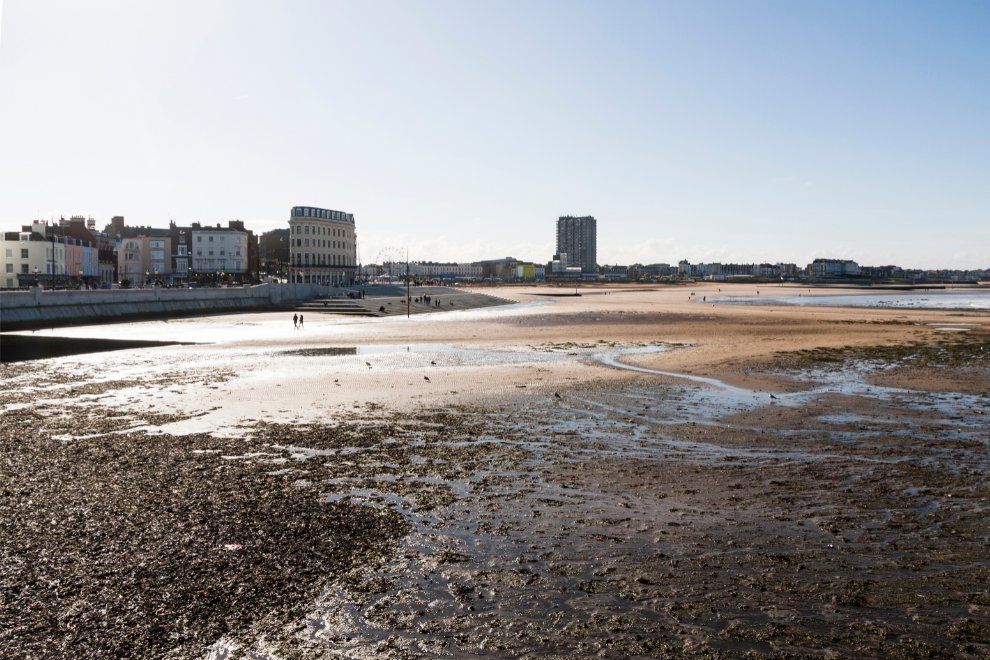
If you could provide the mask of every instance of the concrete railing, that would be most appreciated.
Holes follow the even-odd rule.
[[[263,284],[252,286],[221,288],[171,289],[160,288],[101,290],[45,290],[35,287],[27,291],[0,292],[0,330],[26,329],[131,318],[203,313],[204,314],[255,309],[275,308],[311,298],[329,295],[332,291],[329,287],[312,284]]]

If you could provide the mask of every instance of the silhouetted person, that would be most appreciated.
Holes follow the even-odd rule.
[[[299,317],[299,327],[301,330],[304,326],[304,316],[300,314]]]
[[[294,313],[293,318],[294,328],[298,329],[298,315]]]

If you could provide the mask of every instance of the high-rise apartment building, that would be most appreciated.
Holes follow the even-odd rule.
[[[592,216],[575,217],[571,216],[563,216],[558,219],[557,228],[557,255],[567,254],[567,263],[572,266],[580,266],[582,273],[596,273],[597,262],[596,231],[596,219]]]

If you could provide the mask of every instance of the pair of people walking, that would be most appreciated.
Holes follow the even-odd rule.
[[[294,328],[298,330],[304,328],[304,316],[300,314],[294,314],[293,317]]]

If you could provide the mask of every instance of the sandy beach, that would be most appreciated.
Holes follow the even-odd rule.
[[[2,364],[0,645],[14,655],[227,657],[630,656],[985,657],[990,651],[989,561],[990,313],[982,309],[739,304],[729,298],[841,296],[861,291],[715,283],[677,286],[606,286],[571,289],[504,287],[494,293],[517,304],[411,317],[357,318],[308,313],[304,330],[293,329],[290,313],[259,313],[63,328],[23,336],[177,343]]]

